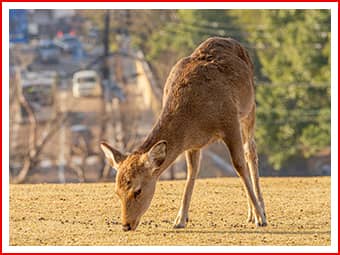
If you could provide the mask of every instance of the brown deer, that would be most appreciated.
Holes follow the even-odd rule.
[[[185,152],[188,170],[184,194],[174,228],[184,228],[188,220],[188,211],[196,177],[199,169],[200,153],[203,146],[221,139],[229,149],[233,164],[243,183],[248,200],[248,222],[252,221],[258,226],[266,226],[266,220],[264,204],[260,189],[256,148],[254,138],[255,112],[255,95],[253,77],[253,65],[246,49],[233,39],[215,37],[206,40],[188,57],[181,59],[172,69],[165,85],[163,99],[163,107],[158,120],[142,145],[129,155],[124,155],[106,143],[101,143],[101,147],[110,163],[117,171],[115,191],[121,200],[123,231],[135,230],[142,216],[149,207],[155,191],[156,183],[159,177],[180,154]]]

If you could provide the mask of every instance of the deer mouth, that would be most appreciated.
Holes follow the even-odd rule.
[[[136,230],[136,229],[139,224],[139,220],[135,220],[137,221],[134,221],[131,223],[124,224],[122,227],[123,231],[132,231]]]

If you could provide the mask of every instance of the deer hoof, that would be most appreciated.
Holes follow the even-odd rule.
[[[184,220],[181,216],[177,216],[174,224],[174,228],[185,228],[186,224],[188,221],[188,217],[184,217],[186,218]]]
[[[251,214],[249,217],[248,215],[247,222],[250,223],[255,223],[255,219]]]
[[[259,223],[258,221],[256,224],[257,227],[263,227],[267,226],[267,222]]]
[[[176,229],[185,228],[185,224],[183,223],[178,223],[180,224],[175,224],[174,227]]]

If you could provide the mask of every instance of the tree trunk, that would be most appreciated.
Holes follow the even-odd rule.
[[[20,171],[18,175],[14,177],[13,176],[12,183],[17,184],[23,183],[25,181],[29,171],[31,168],[31,162],[30,158],[26,158],[24,162],[23,166]]]

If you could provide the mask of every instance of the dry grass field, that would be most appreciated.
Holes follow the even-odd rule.
[[[172,223],[176,216],[184,186],[184,181],[163,181],[158,183],[157,190],[150,208],[143,217],[139,226],[135,232],[122,232],[120,221],[120,207],[118,199],[114,193],[114,184],[56,184],[10,185],[10,245],[162,245],[281,245],[285,246],[306,245],[330,245],[331,218],[330,213],[330,177],[318,177],[316,178],[262,178],[261,181],[266,207],[269,226],[262,228],[258,228],[251,224],[246,223],[247,211],[246,198],[239,178],[201,179],[197,181],[195,188],[190,211],[190,220],[186,229],[172,229]]]

